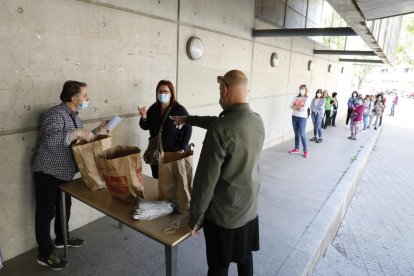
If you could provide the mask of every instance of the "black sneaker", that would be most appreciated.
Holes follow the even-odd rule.
[[[316,137],[312,137],[314,138],[310,139],[310,141],[317,141],[318,138]]]
[[[84,240],[77,238],[73,237],[69,237],[67,240],[67,246],[70,247],[80,247],[84,244]],[[57,248],[63,248],[64,246],[64,242],[56,241],[55,239],[55,243],[54,247]]]
[[[323,139],[322,138],[318,138],[320,139],[316,140],[316,143],[322,143]]]
[[[66,267],[67,266],[67,262],[66,261],[61,259],[54,253],[53,253],[47,258],[43,258],[39,256],[37,258],[37,262],[41,265],[46,266],[53,270],[60,270]]]

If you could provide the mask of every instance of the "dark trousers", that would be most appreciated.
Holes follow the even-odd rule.
[[[336,120],[337,112],[336,109],[333,113],[333,115],[331,119],[331,124],[332,126],[336,126]]]
[[[346,124],[347,126],[351,117],[352,111],[353,110],[348,108],[347,113],[346,122]]]
[[[220,227],[209,221],[205,220],[203,228],[205,237],[206,245],[206,251],[208,267],[208,276],[227,276],[230,263],[228,256],[223,256],[223,247],[225,242],[222,239],[223,237],[220,232],[222,231]],[[251,251],[245,253],[244,262],[237,262],[238,276],[253,276],[253,259]]]
[[[158,165],[150,165],[152,173],[152,177],[156,179],[160,178],[159,177],[159,174]]]
[[[208,276],[227,276],[230,263],[223,264],[220,261],[217,254],[211,254],[211,257],[207,256],[207,260],[209,268],[208,269]],[[252,254],[251,252],[247,254],[245,263],[237,263],[237,267],[238,273],[239,276],[252,276],[253,274],[253,261]]]
[[[329,110],[325,110],[324,122],[322,127],[325,129],[329,126],[330,126],[331,122],[330,113],[332,112]]]
[[[56,236],[56,240],[63,241],[63,235],[60,210],[60,205],[61,199],[58,185],[65,182],[50,175],[35,171],[34,176],[36,187],[36,194],[35,229],[36,239],[38,246],[39,256],[45,258],[49,257],[52,253],[54,248],[50,233],[50,225],[51,221],[55,216],[55,222],[54,229]],[[66,195],[66,228],[68,231],[68,222],[70,217],[71,203],[71,196]]]

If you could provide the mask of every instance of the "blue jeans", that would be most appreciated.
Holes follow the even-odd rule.
[[[363,122],[364,126],[363,130],[366,130],[369,125],[369,121],[368,118],[369,120],[369,115],[363,115]]]
[[[306,127],[307,118],[298,117],[296,116],[292,116],[292,124],[295,135],[295,148],[298,149],[299,149],[299,136],[302,142],[303,148],[304,151],[308,151],[307,144],[307,140],[305,131]],[[321,126],[321,124],[318,125]]]
[[[319,113],[315,112],[312,112],[311,116],[313,125],[314,127],[313,134],[314,132],[314,137],[317,137],[322,138],[322,117]]]

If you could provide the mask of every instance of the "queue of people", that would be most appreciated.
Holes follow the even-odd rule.
[[[288,152],[292,154],[300,153],[300,142],[302,142],[303,152],[303,157],[308,158],[309,153],[306,136],[306,130],[307,118],[311,116],[313,127],[313,137],[309,140],[318,143],[323,143],[323,130],[330,126],[336,127],[336,118],[338,107],[337,92],[333,92],[331,97],[327,90],[317,89],[313,98],[308,97],[308,90],[305,84],[299,86],[299,92],[292,100],[290,106],[292,110],[292,125],[294,133],[294,148]],[[364,99],[357,91],[353,91],[347,102],[346,128],[350,124],[350,130],[351,134],[347,138],[351,140],[357,140],[357,135],[360,129],[360,124],[363,123],[363,127],[362,132],[368,131],[373,121],[374,131],[382,124],[382,116],[385,109],[385,104],[386,100],[383,94],[371,95],[367,95]],[[398,103],[398,96],[394,96],[393,103],[390,116],[394,116],[395,108]]]
[[[309,140],[318,143],[323,143],[323,133],[322,129],[325,129],[329,126],[336,126],[336,116],[338,108],[337,93],[335,92],[330,96],[328,90],[317,89],[315,96],[311,99],[308,95],[308,90],[306,85],[302,84],[299,88],[299,93],[292,100],[290,106],[292,110],[292,124],[294,132],[294,148],[288,152],[292,154],[300,153],[299,146],[301,140],[303,148],[303,157],[308,158],[309,154],[306,135],[306,129],[307,119],[311,116],[313,125],[313,137]]]

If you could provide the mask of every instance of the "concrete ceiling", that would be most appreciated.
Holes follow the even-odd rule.
[[[411,11],[410,6],[414,6],[414,0],[327,0],[332,7],[347,23],[375,53],[385,64],[391,65],[391,62],[368,27],[367,24],[367,14],[374,17],[387,15],[390,16],[394,16],[397,10],[400,13],[410,13]],[[390,7],[395,5],[395,9]]]
[[[391,17],[410,13],[414,13],[414,0],[356,0],[355,2],[361,11],[363,15],[366,20],[370,20]]]

